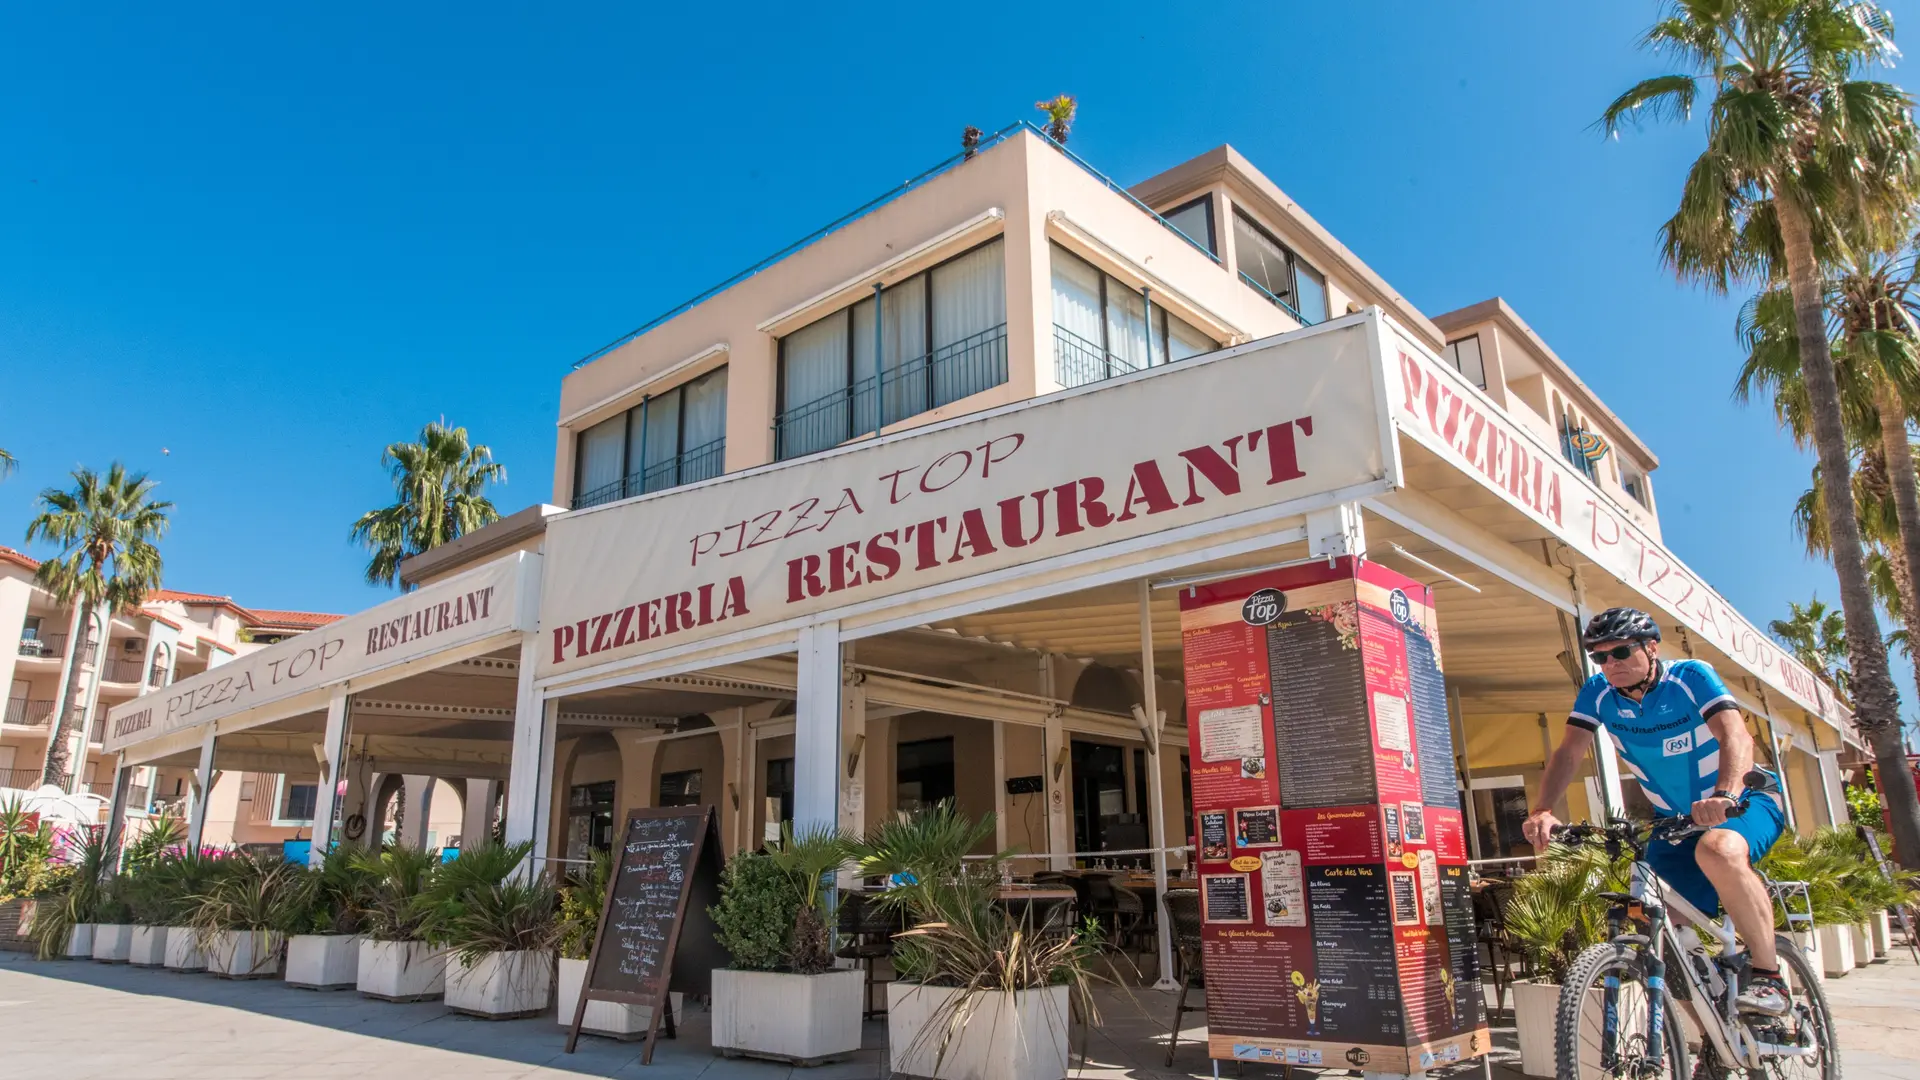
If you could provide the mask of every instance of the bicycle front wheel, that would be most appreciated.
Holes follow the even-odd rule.
[[[1642,954],[1624,944],[1604,943],[1590,947],[1577,957],[1561,990],[1555,1030],[1557,1080],[1691,1080],[1681,1019],[1669,994],[1661,992],[1662,1029],[1659,1070],[1651,1069],[1655,1041],[1649,1037],[1651,992],[1645,981]]]

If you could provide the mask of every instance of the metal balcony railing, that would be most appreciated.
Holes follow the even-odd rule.
[[[138,659],[109,658],[104,665],[103,678],[109,682],[127,684],[140,684],[143,676],[143,662]]]
[[[166,669],[164,664],[156,663],[150,668],[148,683],[150,687],[162,686],[165,681]]]
[[[583,493],[574,503],[574,508],[579,509],[697,482],[720,475],[725,471],[725,436],[662,460],[650,463],[621,479]]]
[[[1090,341],[1056,324],[1055,329],[1055,379],[1065,388],[1071,388],[1131,373],[1141,369],[1139,365],[1104,348],[1098,343]]]
[[[1303,327],[1313,325],[1313,321],[1306,317],[1290,303],[1270,291],[1263,285],[1244,271],[1240,271],[1239,276],[1242,281],[1285,312]]]
[[[0,771],[0,787],[28,790],[32,790],[40,787],[41,770],[37,768],[14,768]]]
[[[1007,326],[1003,323],[901,363],[783,412],[775,420],[776,460],[784,460],[813,453],[1005,383],[1008,377]]]
[[[50,725],[55,702],[50,699],[9,698],[6,702],[4,717],[4,723],[10,725],[37,727]]]
[[[68,635],[63,634],[45,634],[21,639],[18,646],[18,652],[20,656],[60,659],[64,652]]]

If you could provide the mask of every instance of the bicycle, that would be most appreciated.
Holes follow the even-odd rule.
[[[1645,861],[1647,846],[1662,842],[1675,844],[1707,830],[1683,815],[1643,826],[1632,822],[1555,827],[1552,839],[1574,845],[1603,843],[1611,861],[1630,849],[1633,855],[1629,893],[1605,892],[1611,939],[1583,950],[1570,967],[1556,1014],[1557,1080],[1721,1080],[1736,1068],[1775,1079],[1840,1080],[1841,1070],[1832,1017],[1815,968],[1788,936],[1775,937],[1792,1008],[1782,1017],[1742,1015],[1733,1005],[1749,969],[1748,954],[1738,946],[1731,916],[1713,920],[1664,883]],[[1683,1014],[1698,1033],[1701,1053],[1697,1071],[1690,1070]],[[1776,902],[1803,884],[1766,881]],[[1770,790],[1772,777],[1751,773],[1747,782],[1754,791]],[[1699,930],[1709,934],[1715,947],[1710,950]],[[1744,799],[1729,816],[1745,813]],[[1790,914],[1790,925],[1810,919]]]

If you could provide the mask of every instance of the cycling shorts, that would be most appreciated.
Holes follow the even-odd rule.
[[[1676,845],[1657,839],[1648,844],[1646,861],[1657,874],[1691,904],[1709,916],[1717,916],[1721,910],[1718,893],[1696,862],[1696,847],[1702,834],[1695,833]],[[1757,864],[1784,832],[1785,820],[1779,803],[1769,794],[1749,792],[1742,797],[1747,809],[1743,815],[1730,819],[1712,828],[1732,831],[1747,839],[1750,864]]]

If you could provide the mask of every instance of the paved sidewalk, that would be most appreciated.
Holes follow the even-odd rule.
[[[492,1023],[451,1014],[438,1003],[399,1005],[365,1000],[350,992],[318,993],[292,989],[277,981],[240,982],[84,962],[39,962],[0,952],[0,1075],[10,1080],[249,1080],[317,1078],[332,1080],[558,1080],[585,1076],[661,1080],[868,1080],[885,1076],[883,1022],[868,1023],[864,1051],[853,1061],[811,1070],[716,1057],[710,1052],[706,1013],[693,1009],[675,1041],[662,1040],[650,1068],[638,1064],[639,1045],[584,1037],[577,1055],[563,1054],[564,1033],[554,1017]],[[1840,1025],[1846,1080],[1920,1080],[1920,971],[1905,953],[1827,983]],[[1074,1075],[1092,1080],[1179,1080],[1212,1074],[1201,1045],[1204,1014],[1191,1016],[1172,1070],[1165,1068],[1165,1024],[1172,997],[1142,990],[1105,994],[1103,1024],[1090,1036],[1086,1067]],[[1511,1030],[1496,1031],[1495,1080],[1519,1080]],[[1242,1075],[1252,1078],[1279,1076],[1279,1070],[1249,1064]],[[1480,1070],[1455,1070],[1460,1080],[1478,1079]]]

